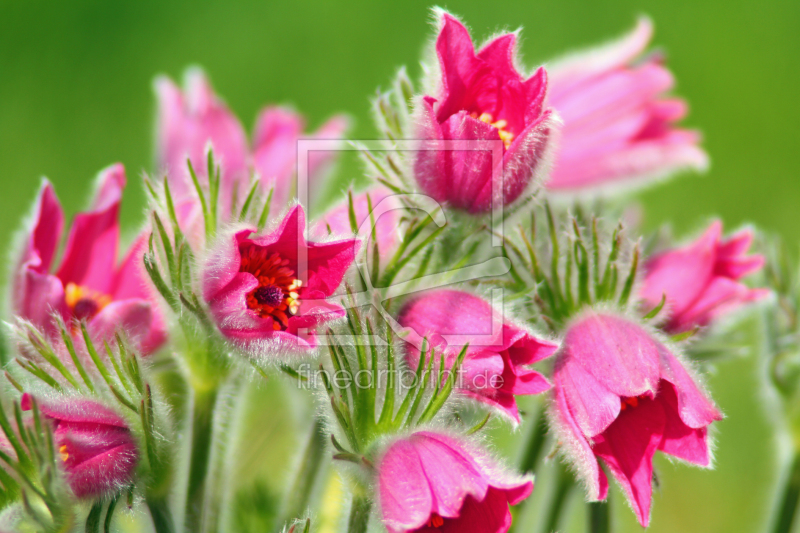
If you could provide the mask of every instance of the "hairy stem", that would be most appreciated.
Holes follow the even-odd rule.
[[[348,522],[348,533],[366,533],[368,526],[370,515],[370,511],[372,503],[369,499],[363,496],[354,496],[352,503],[351,510]]]
[[[781,504],[776,516],[775,521],[774,533],[788,533],[791,531],[800,498],[800,453],[795,452],[791,469],[785,485],[782,490]]]
[[[326,439],[323,430],[323,422],[318,416],[315,420],[294,481],[289,492],[283,517],[279,523],[279,527],[295,518],[299,519],[303,517],[312,494],[315,488],[318,475],[323,464],[326,446]]]
[[[213,437],[213,413],[217,402],[218,390],[216,389],[195,391],[192,408],[192,430],[191,453],[187,491],[186,510],[186,531],[197,532],[201,531],[201,527],[210,454]]]
[[[174,533],[175,530],[171,513],[166,501],[162,499],[148,499],[146,502],[151,514],[155,532],[158,533]]]
[[[549,507],[544,531],[547,533],[558,531],[558,527],[561,520],[565,504],[574,484],[571,474],[565,470],[562,465],[558,465],[558,469],[555,493]]]
[[[588,527],[589,533],[609,533],[610,529],[610,513],[609,500],[607,499],[603,501],[590,502],[587,504],[589,508]]]
[[[544,408],[542,408],[537,417],[533,422],[534,425],[524,446],[523,457],[519,468],[521,472],[526,473],[533,472],[540,458],[546,440],[547,426]]]

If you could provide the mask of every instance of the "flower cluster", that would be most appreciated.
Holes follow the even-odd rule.
[[[748,228],[725,237],[719,220],[685,246],[660,237],[641,239],[619,196],[607,203],[590,201],[613,193],[618,184],[637,185],[708,164],[697,133],[679,127],[687,106],[669,93],[675,82],[661,54],[646,53],[654,28],[647,18],[617,42],[530,71],[521,66],[515,33],[500,34],[477,48],[466,26],[453,14],[436,9],[437,29],[425,78],[416,85],[401,69],[391,88],[374,99],[376,124],[385,141],[378,150],[354,140],[372,181],[365,190],[339,192],[330,147],[343,137],[348,120],[338,115],[309,135],[298,112],[270,105],[259,114],[252,141],[199,69],[188,70],[183,90],[166,78],[158,78],[157,167],[143,182],[149,195],[146,222],[118,263],[119,214],[126,178],[120,163],[101,172],[89,210],[75,215],[62,247],[65,216],[51,184],[43,183],[15,254],[9,292],[14,364],[7,371],[9,405],[0,410],[0,483],[5,488],[0,529],[67,531],[85,520],[86,531],[109,530],[118,501],[126,500],[134,515],[148,512],[157,533],[231,531],[233,521],[256,520],[261,529],[309,532],[320,493],[328,509],[342,500],[327,481],[330,456],[349,495],[348,533],[365,533],[373,521],[391,533],[444,532],[501,533],[526,527],[531,514],[510,510],[527,502],[534,491],[533,472],[550,469],[559,485],[537,484],[536,492],[553,492],[546,523],[554,529],[565,523],[563,500],[582,482],[588,501],[606,501],[612,476],[644,528],[650,523],[656,451],[708,469],[712,466],[712,434],[722,415],[705,384],[696,346],[724,336],[735,313],[770,300],[771,290],[749,284],[766,260],[749,250],[756,234]],[[297,427],[312,434],[280,505],[268,505],[259,485],[246,484],[230,473],[247,470],[262,441],[242,437],[255,412],[276,416],[290,402]],[[487,428],[506,430],[531,426],[532,431],[507,432],[525,453],[520,465],[509,465],[489,452]],[[284,387],[285,404],[253,405],[253,384],[278,378],[316,393],[303,398]],[[327,211],[297,196],[298,190],[317,192],[331,190]],[[299,142],[323,142],[326,151],[300,151]],[[548,446],[562,462],[542,460]]]

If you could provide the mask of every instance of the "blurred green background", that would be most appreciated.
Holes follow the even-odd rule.
[[[290,103],[308,115],[312,127],[339,110],[356,118],[355,137],[372,138],[367,98],[404,63],[416,74],[420,49],[431,34],[428,2],[309,1],[301,2],[78,1],[52,2],[32,0],[24,2],[0,1],[0,164],[0,247],[7,246],[43,175],[52,180],[69,214],[83,206],[91,177],[100,169],[117,160],[127,165],[131,186],[122,211],[128,228],[138,224],[144,197],[137,177],[152,166],[154,110],[151,81],[157,72],[179,77],[185,65],[201,64],[219,91],[250,130],[257,110],[267,102]],[[499,29],[524,27],[522,48],[526,64],[534,66],[558,54],[614,37],[633,26],[637,14],[648,13],[657,25],[655,44],[666,49],[678,82],[678,93],[689,100],[692,111],[688,123],[703,130],[713,167],[705,177],[685,176],[642,193],[648,227],[670,220],[678,232],[694,230],[709,214],[721,215],[729,227],[750,221],[795,243],[800,237],[795,211],[800,202],[800,150],[798,144],[800,65],[800,2],[739,1],[666,2],[543,0],[536,2],[449,2],[443,6],[464,17],[479,39]],[[717,469],[712,473],[659,461],[662,489],[655,496],[652,532],[762,532],[772,497],[771,483],[783,464],[767,421],[770,408],[762,402],[756,379],[756,352],[719,366],[710,379],[711,390],[729,418],[717,425]],[[632,515],[616,497],[615,518],[623,531],[637,531]],[[548,490],[544,478],[538,490]]]

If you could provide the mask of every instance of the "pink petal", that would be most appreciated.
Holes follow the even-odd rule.
[[[116,300],[106,306],[89,321],[88,328],[90,334],[93,338],[103,340],[112,340],[116,332],[121,332],[138,344],[145,340],[150,334],[153,323],[153,312],[152,305],[149,301],[141,299]]]
[[[679,360],[663,346],[661,352],[661,372],[663,379],[671,383],[677,392],[677,408],[681,419],[688,427],[697,429],[707,426],[712,422],[723,419],[723,415],[698,387],[692,377]]]
[[[119,236],[119,205],[125,183],[124,170],[121,165],[115,165],[102,171],[98,178],[100,194],[96,202],[98,209],[93,211],[76,215],[66,242],[62,263],[57,274],[64,284],[73,283],[106,294],[110,293],[116,261]]]
[[[554,404],[551,409],[552,417],[555,421],[555,426],[562,449],[576,469],[578,474],[586,485],[589,501],[603,500],[607,497],[608,487],[608,481],[604,472],[600,467],[589,442],[577,422],[570,409],[570,404],[566,396],[564,387],[560,386],[558,374],[554,378],[556,385],[554,391]],[[616,404],[620,404],[618,398]]]
[[[624,410],[616,421],[602,435],[597,438],[593,448],[596,455],[604,460],[622,487],[643,528],[649,525],[652,488],[652,458],[662,439],[665,425],[665,414],[660,402],[645,398],[640,398],[638,406]]]
[[[665,414],[665,427],[662,441],[659,446],[659,450],[691,463],[705,467],[710,466],[710,454],[706,427],[696,428],[691,428],[682,421],[679,414],[677,396],[673,384],[663,380],[656,400],[660,402]]]
[[[127,428],[126,421],[114,411],[95,401],[77,398],[71,398],[63,401],[52,401],[37,399],[37,403],[40,410],[47,417],[58,421],[93,424],[99,424],[123,428]],[[32,395],[26,392],[21,399],[21,409],[25,411],[32,409]]]
[[[383,521],[390,530],[404,531],[420,527],[427,521],[433,510],[433,497],[419,457],[413,443],[400,439],[389,448],[377,466],[379,475],[379,494]]]

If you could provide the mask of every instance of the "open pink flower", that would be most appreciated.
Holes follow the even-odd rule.
[[[58,315],[69,324],[76,320],[85,320],[91,337],[102,340],[111,338],[120,329],[140,343],[140,349],[145,353],[151,353],[165,341],[163,322],[146,283],[141,259],[146,245],[146,236],[139,237],[121,263],[117,263],[119,236],[119,207],[126,180],[123,165],[117,164],[102,171],[98,178],[98,189],[90,211],[76,215],[69,232],[60,264],[53,274],[53,262],[58,249],[64,224],[63,211],[52,186],[46,182],[40,191],[31,226],[25,235],[20,255],[13,276],[12,306],[14,314],[29,321],[51,335],[57,333],[53,315]]]
[[[374,187],[364,193],[354,196],[353,201],[354,212],[359,231],[363,233],[363,237],[371,237],[371,213],[375,223],[375,234],[381,256],[385,256],[394,253],[394,249],[400,238],[398,228],[403,210],[402,204],[390,190],[382,187]],[[321,219],[314,224],[313,235],[320,237],[325,237],[329,235],[353,235],[350,217],[349,201],[345,201],[326,212]],[[369,207],[370,202],[372,206],[372,214]]]
[[[754,236],[750,231],[744,230],[725,240],[722,239],[722,223],[716,220],[699,239],[685,247],[663,252],[647,260],[644,266],[645,275],[641,293],[646,308],[654,308],[665,294],[669,318],[663,328],[670,333],[677,333],[689,330],[696,326],[705,326],[721,316],[747,303],[769,295],[768,289],[752,289],[737,281],[760,269],[764,263],[764,257],[760,255],[746,255]]]
[[[418,432],[392,443],[377,464],[378,490],[383,523],[390,533],[505,533],[513,521],[508,505],[515,505],[529,496],[534,488],[531,477],[509,476],[498,469],[484,453],[466,442],[441,433]]]
[[[553,123],[550,110],[543,110],[548,77],[542,67],[525,80],[514,65],[516,34],[510,33],[495,38],[476,52],[467,29],[454,16],[444,13],[441,20],[441,28],[436,41],[436,50],[441,70],[441,84],[439,96],[426,96],[422,99],[419,138],[427,142],[418,153],[415,165],[416,178],[422,190],[438,201],[447,201],[454,207],[473,213],[485,212],[512,202],[521,196],[532,180],[544,156]],[[502,141],[502,155],[486,150],[447,150],[449,140]],[[503,197],[493,195],[497,179],[503,179],[499,186]],[[432,145],[439,149],[430,150]]]
[[[139,456],[135,440],[125,420],[113,411],[101,404],[87,399],[64,398],[57,401],[42,401],[38,403],[39,410],[54,424],[54,442],[65,471],[68,483],[77,497],[82,498],[100,497],[124,489],[133,482],[133,475]],[[27,393],[22,396],[21,406],[23,410],[31,410],[32,398]]]
[[[301,206],[295,206],[285,217],[278,228],[262,236],[250,236],[257,230],[247,227],[220,241],[207,258],[201,275],[203,295],[221,332],[232,340],[243,343],[271,340],[302,348],[310,348],[316,345],[313,329],[320,323],[344,316],[344,310],[340,305],[327,301],[340,284],[347,270],[354,260],[358,249],[358,240],[350,239],[321,243],[307,242],[304,236],[305,216]]]
[[[170,186],[179,204],[185,198],[193,198],[194,192],[186,161],[190,159],[199,179],[207,180],[206,150],[210,144],[222,169],[220,191],[221,213],[229,213],[232,199],[237,196],[242,202],[248,191],[251,172],[258,174],[264,193],[274,186],[273,205],[281,208],[289,201],[293,188],[293,179],[297,172],[297,141],[302,138],[333,139],[341,138],[347,126],[347,120],[341,116],[335,117],[324,124],[316,133],[303,136],[304,120],[300,115],[290,109],[279,107],[266,107],[259,115],[251,148],[242,125],[223,102],[216,96],[206,76],[199,69],[190,69],[187,74],[183,93],[169,78],[161,77],[156,80],[155,88],[159,103],[157,152],[159,165],[168,173]],[[312,152],[309,158],[307,171],[310,179],[318,178],[332,158],[333,152]]]
[[[643,17],[632,32],[615,43],[581,53],[548,67],[550,84],[547,103],[555,109],[563,121],[561,137],[552,172],[546,187],[554,191],[573,191],[626,182],[631,183],[662,177],[684,169],[704,170],[708,164],[707,155],[698,145],[701,136],[696,132],[678,128],[674,125],[687,114],[687,106],[683,100],[664,96],[674,85],[674,80],[661,55],[641,56],[652,38],[652,23]]]
[[[408,339],[407,358],[410,367],[416,368],[420,355],[421,340],[424,336],[434,348],[445,351],[447,368],[451,367],[464,345],[469,344],[456,384],[461,393],[492,406],[519,423],[520,418],[514,396],[540,394],[552,386],[540,373],[525,367],[551,355],[558,346],[535,336],[505,320],[501,313],[484,300],[467,292],[452,290],[435,290],[412,300],[401,310],[398,321],[403,327],[410,328],[417,335]]]
[[[699,387],[690,373],[673,353],[638,324],[618,316],[591,313],[580,318],[567,329],[563,343],[556,356],[554,375],[555,400],[551,414],[559,434],[559,442],[586,482],[591,500],[606,499],[608,487],[607,477],[597,462],[601,458],[623,489],[641,525],[645,527],[649,524],[652,487],[652,458],[657,450],[705,468],[711,465],[707,429],[712,422],[722,418],[721,413]]]

